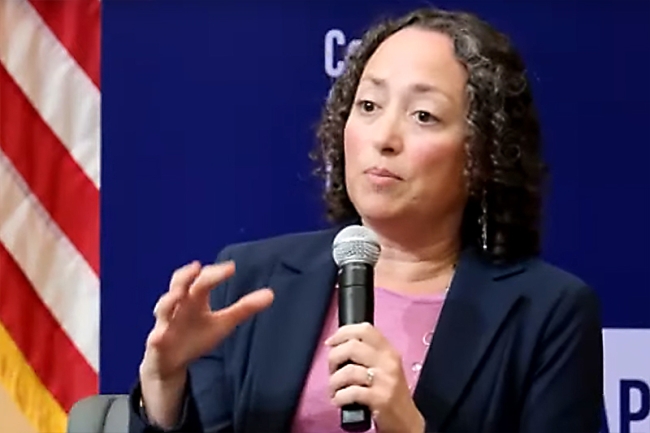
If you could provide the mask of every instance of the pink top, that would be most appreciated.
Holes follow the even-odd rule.
[[[375,288],[375,326],[390,342],[397,351],[402,355],[404,372],[411,390],[413,390],[418,378],[431,336],[437,322],[444,300],[444,295],[404,295],[381,288]],[[345,433],[340,427],[340,410],[330,402],[328,390],[329,377],[327,359],[328,348],[324,344],[324,340],[335,332],[338,327],[338,311],[335,299],[329,310],[324,327],[304,389],[300,399],[293,425],[292,433]],[[368,432],[375,433],[374,427]]]

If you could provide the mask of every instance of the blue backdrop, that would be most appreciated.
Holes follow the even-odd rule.
[[[314,127],[345,47],[374,19],[388,12],[400,12],[425,3],[421,1],[374,0],[370,1],[321,0],[312,2],[280,0],[196,1],[192,0],[138,1],[103,0],[102,115],[102,271],[101,392],[126,392],[134,382],[148,331],[153,324],[152,308],[175,268],[193,259],[211,262],[225,244],[292,231],[316,228],[324,224],[318,183],[310,176],[311,165],[306,155],[314,143]],[[544,257],[591,282],[602,298],[605,327],[650,328],[649,213],[650,181],[647,174],[650,149],[650,2],[642,0],[557,1],[460,0],[435,3],[440,6],[469,9],[476,12],[512,36],[527,61],[543,123],[547,155],[552,171],[551,195],[547,208]]]

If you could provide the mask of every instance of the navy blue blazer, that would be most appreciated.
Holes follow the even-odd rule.
[[[489,265],[468,247],[462,254],[414,393],[414,401],[426,420],[428,432],[599,433],[603,404],[603,354],[599,305],[596,294],[580,279],[539,259],[531,259],[506,266]],[[338,229],[293,234],[226,247],[218,256],[218,261],[232,259],[237,263],[236,275],[212,292],[213,309],[222,308],[254,289],[271,286],[275,292],[275,300],[271,307],[244,323],[218,347],[191,366],[181,420],[174,432],[288,433],[311,362],[328,306],[334,294],[336,267],[331,257],[331,244]],[[130,433],[159,432],[149,424],[139,406],[140,389],[137,383],[131,393]]]

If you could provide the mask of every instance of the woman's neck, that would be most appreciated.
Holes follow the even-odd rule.
[[[457,229],[433,231],[424,231],[404,230],[400,232],[393,230],[382,230],[371,226],[379,238],[381,249],[380,257],[375,267],[375,279],[377,284],[394,290],[408,292],[436,292],[447,287],[453,274],[454,267],[457,262],[461,247]]]

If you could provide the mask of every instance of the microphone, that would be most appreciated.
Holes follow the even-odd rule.
[[[342,229],[333,240],[332,252],[335,263],[339,269],[337,278],[338,286],[339,326],[367,322],[374,325],[374,267],[379,257],[380,247],[376,234],[368,228],[358,225],[351,225]],[[368,407],[357,403],[342,406],[340,420],[342,429],[349,432],[365,432],[371,428],[371,414]],[[341,367],[348,364],[344,363]]]

